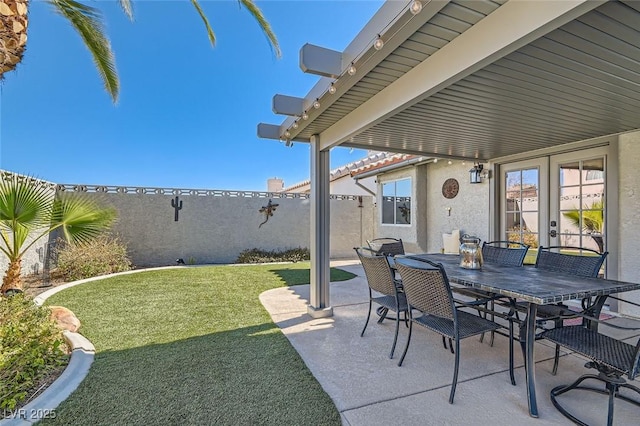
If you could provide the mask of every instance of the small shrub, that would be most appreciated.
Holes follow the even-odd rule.
[[[23,294],[18,294],[8,297],[0,297],[0,410],[14,410],[29,394],[30,390],[54,370],[65,364],[68,358],[61,331],[50,318],[50,310],[44,307],[36,306],[30,297]]]
[[[132,264],[128,256],[126,245],[115,236],[103,235],[89,242],[82,244],[71,245],[62,243],[57,250],[57,267],[59,272],[64,276],[67,281],[77,280],[107,274],[126,271],[132,269]]]
[[[241,252],[235,263],[259,263],[282,262],[295,262],[309,260],[310,258],[310,253],[308,248],[297,248],[280,251],[271,251],[252,248]]]

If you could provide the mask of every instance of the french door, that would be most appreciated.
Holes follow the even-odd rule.
[[[534,262],[538,246],[570,246],[594,249],[603,252],[607,246],[606,218],[607,214],[606,197],[606,169],[608,146],[542,157],[524,161],[501,164],[498,169],[500,173],[499,227],[500,239],[520,242],[530,245],[530,253],[525,262]]]

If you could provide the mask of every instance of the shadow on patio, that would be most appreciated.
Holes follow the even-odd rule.
[[[536,364],[537,391],[540,417],[535,419],[528,416],[523,358],[518,346],[515,354],[517,386],[510,386],[508,370],[508,345],[505,337],[496,336],[494,348],[473,338],[461,340],[461,358],[460,375],[454,405],[447,404],[453,370],[453,355],[443,348],[440,336],[415,326],[410,349],[402,367],[397,367],[397,360],[406,341],[407,329],[401,326],[398,348],[393,360],[388,358],[394,327],[392,320],[380,324],[371,322],[364,336],[359,337],[367,312],[368,294],[363,271],[357,262],[331,262],[335,266],[356,273],[358,277],[348,281],[331,284],[331,298],[334,314],[332,318],[313,319],[306,314],[309,286],[305,285],[269,290],[260,296],[261,301],[339,409],[344,424],[353,426],[388,423],[417,424],[467,424],[482,425],[519,424],[542,425],[573,424],[553,407],[549,399],[549,391],[557,385],[570,383],[588,370],[583,367],[585,359],[565,352],[561,358],[558,375],[552,377],[553,349],[550,343],[541,341],[536,344]],[[567,407],[575,409],[590,424],[606,424],[607,397],[589,392],[576,391],[560,398]],[[622,401],[616,401],[615,424],[636,424],[638,415],[637,408]],[[616,337],[625,337],[635,344],[637,336],[630,333],[621,336],[618,331]],[[613,318],[615,322],[623,323],[631,321],[623,318]]]

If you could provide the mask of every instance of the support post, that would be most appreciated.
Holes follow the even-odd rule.
[[[311,211],[310,219],[311,231],[311,242],[310,253],[311,257],[310,292],[310,302],[308,308],[308,314],[315,318],[333,316],[333,311],[330,305],[329,285],[330,281],[330,206],[330,155],[329,150],[320,151],[320,139],[318,135],[313,135],[310,142],[310,149]]]

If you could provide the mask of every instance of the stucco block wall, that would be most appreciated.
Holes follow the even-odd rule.
[[[260,226],[267,216],[258,211],[268,204],[269,199],[261,197],[244,197],[180,195],[178,200],[183,202],[178,221],[174,220],[175,209],[170,205],[175,196],[171,195],[139,194],[95,194],[96,197],[116,208],[119,218],[113,229],[127,244],[134,264],[141,266],[158,266],[175,264],[176,258],[183,258],[187,263],[191,258],[196,264],[217,263],[229,263],[235,261],[241,251],[253,248],[268,250],[281,250],[299,247],[310,247],[310,200],[299,198],[272,198],[272,204],[279,204],[266,223]],[[371,197],[362,197],[362,202],[358,199],[331,199],[331,258],[353,258],[354,254],[352,248],[368,237],[371,227],[362,223],[371,219],[371,211],[363,206],[371,203]]]
[[[80,192],[116,209],[119,217],[112,230],[127,244],[133,263],[138,266],[151,266],[174,265],[178,257],[198,264],[217,263],[230,263],[236,260],[241,251],[254,248],[269,250],[282,250],[299,247],[310,248],[310,200],[304,195],[280,194],[246,191],[191,190],[60,184],[59,188],[67,193]],[[353,247],[366,244],[366,240],[374,237],[375,199],[371,196],[332,196],[330,203],[331,219],[330,252],[331,258],[356,258]],[[55,235],[39,240],[23,257],[22,269],[23,275],[43,272],[48,241],[55,241]],[[268,205],[269,199],[278,206],[265,224],[266,215],[258,211]],[[177,213],[179,221],[175,221],[175,211],[171,204],[177,192],[183,208]],[[0,255],[0,271],[4,274],[8,265],[6,258]],[[57,186],[51,183],[52,193]]]
[[[37,241],[35,243],[32,247],[30,247],[22,258],[22,275],[40,274],[44,271],[46,255],[49,248],[47,246],[50,238],[45,236]],[[4,253],[0,258],[0,270],[3,277],[8,267],[8,261]],[[33,238],[30,238],[25,245],[27,245],[33,242]]]
[[[619,265],[618,276],[621,281],[640,282],[640,270],[639,266],[640,252],[640,175],[637,170],[640,162],[640,131],[619,136],[618,154],[619,180],[618,190],[619,194],[619,228],[620,226],[618,253]],[[632,305],[621,302],[619,306],[619,312],[623,314],[640,317],[640,308]],[[640,291],[621,294],[622,297],[635,303],[640,303]]]
[[[490,181],[486,178],[480,184],[469,184],[469,171],[473,165],[466,162],[464,166],[460,160],[453,160],[450,166],[446,160],[441,160],[436,163],[428,164],[428,176],[426,188],[427,212],[427,252],[440,252],[443,247],[442,234],[449,233],[454,229],[459,229],[461,234],[466,233],[476,236],[485,241],[489,238],[489,223]],[[456,197],[449,199],[445,198],[442,193],[442,185],[449,177],[457,180],[459,184],[459,191]]]

